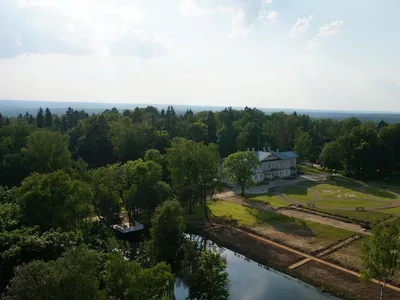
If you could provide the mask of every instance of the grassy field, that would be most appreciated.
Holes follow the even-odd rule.
[[[287,202],[283,197],[276,195],[272,193],[266,193],[266,194],[254,196],[250,195],[249,194],[246,198],[252,201],[256,202],[260,202],[277,208],[281,207],[285,207],[289,205],[290,203]]]
[[[338,185],[326,183],[322,184],[320,184],[315,186],[311,189],[318,192],[319,196],[319,199],[323,200],[342,199],[366,199],[366,197],[361,193],[357,190],[357,186],[352,187],[354,188],[349,188],[349,184],[346,184],[346,187],[342,185]]]
[[[355,233],[349,231],[309,221],[306,221],[278,214],[247,207],[231,202],[220,200],[213,201],[212,199],[208,205],[211,215],[227,222],[233,226],[241,226],[273,229],[273,231],[293,236],[297,236],[303,239],[311,238],[315,242],[320,242],[325,246],[340,240],[345,239],[353,235]],[[200,207],[196,207],[195,214],[188,216],[189,220],[202,219],[203,215],[202,209]]]
[[[388,209],[385,209],[379,211],[385,213],[390,214],[396,214],[400,215],[400,206],[397,207]]]
[[[313,202],[318,208],[318,205],[324,206],[328,206],[334,208],[348,208],[365,207],[365,208],[372,207],[378,207],[383,205],[382,203],[377,201],[366,199],[337,199],[333,200],[321,200]]]
[[[313,200],[313,194],[307,185],[294,185],[290,186],[285,186],[283,189],[283,194],[287,195],[289,198],[297,201],[306,202],[312,200]]]
[[[389,215],[380,211],[347,211],[331,209],[316,209],[319,211],[331,214],[336,215],[352,218],[358,220],[367,222],[371,222],[375,221],[379,222],[386,219],[390,217]]]

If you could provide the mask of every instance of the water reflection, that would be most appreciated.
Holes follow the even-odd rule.
[[[299,300],[328,299],[332,300],[337,298],[320,292],[313,287],[289,276],[279,272],[271,268],[266,267],[251,260],[244,256],[219,246],[214,243],[199,236],[190,235],[188,238],[197,242],[205,248],[210,248],[220,253],[224,260],[226,260],[227,268],[231,282],[230,294],[232,299],[244,300],[249,299],[253,300],[262,299]],[[175,294],[177,300],[185,299],[188,293],[188,290],[183,280],[177,279],[175,287]]]

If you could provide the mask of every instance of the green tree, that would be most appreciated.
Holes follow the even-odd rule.
[[[168,170],[166,155],[161,154],[159,150],[154,149],[150,149],[146,151],[144,160],[147,161],[153,161],[157,163],[162,166],[162,170],[163,176],[162,174],[163,181],[169,182],[170,178]]]
[[[115,221],[113,219],[115,215],[119,215],[121,211],[122,205],[122,200],[120,195],[118,186],[120,177],[118,173],[120,167],[113,165],[90,170],[88,174],[94,195],[93,199],[93,203],[94,210],[97,216],[105,220],[109,225]]]
[[[21,151],[32,161],[34,170],[41,173],[51,172],[60,169],[65,169],[69,167],[71,163],[71,154],[68,149],[68,138],[60,133],[47,130],[37,130],[30,134],[27,139],[27,146]]]
[[[36,121],[36,126],[39,128],[43,128],[44,126],[44,112],[42,108],[40,107],[37,114]]]
[[[320,159],[324,167],[331,171],[335,170],[339,170],[343,169],[343,150],[340,144],[336,141],[334,142],[326,143],[320,155]]]
[[[176,264],[181,253],[182,244],[184,243],[184,232],[185,228],[182,209],[179,203],[175,200],[171,200],[165,202],[157,208],[152,220],[152,228],[150,229],[151,241],[151,245],[154,255],[158,261],[164,261],[174,265]]]
[[[207,140],[207,136],[208,130],[207,125],[201,122],[195,122],[189,125],[189,133],[190,139],[196,142],[203,142]]]
[[[79,135],[79,137],[74,147],[75,156],[84,159],[89,165],[89,167],[93,168],[106,165],[115,161],[115,158],[113,152],[113,147],[109,135],[109,126],[106,119],[103,115],[92,117],[79,123],[78,129],[83,133]]]
[[[304,131],[299,130],[296,134],[294,141],[294,151],[299,157],[300,162],[302,162],[310,158],[310,156],[312,149],[313,143],[313,139],[311,135],[307,132],[302,132]]]
[[[397,124],[391,124],[387,126],[382,127],[380,131],[379,132],[379,139],[381,143],[386,145],[390,147],[392,150],[395,156],[395,161],[394,163],[397,168],[400,168],[400,123],[395,123]]]
[[[390,222],[386,222],[373,228],[372,234],[367,242],[363,244],[362,251],[363,268],[361,274],[363,279],[370,280],[373,278],[379,280],[381,289],[380,295],[380,299],[383,299],[383,290],[388,279],[400,273],[400,218],[398,218],[394,221]]]
[[[255,184],[252,177],[256,169],[260,164],[259,160],[253,152],[245,151],[241,151],[230,155],[226,158],[223,164],[224,172],[224,176],[232,183],[240,186],[241,190],[241,195],[244,196],[245,189]]]
[[[144,161],[141,159],[134,161],[129,161],[121,167],[122,169],[123,178],[125,189],[131,189],[133,184],[135,185],[134,201],[136,205],[145,211],[150,219],[152,214],[159,203],[161,202],[156,191],[158,182],[161,181],[162,173],[162,169],[160,165],[153,161]],[[131,216],[131,221],[133,220],[133,216]]]
[[[45,174],[39,174],[35,173],[26,178],[22,183],[21,188],[21,197],[20,202],[22,214],[22,220],[29,225],[39,225],[41,229],[46,230],[52,228],[72,229],[82,223],[84,218],[88,217],[90,210],[89,204],[91,203],[93,195],[92,191],[89,185],[83,182],[72,179],[62,171]]]
[[[44,118],[44,127],[47,128],[52,128],[53,126],[53,117],[51,112],[49,108],[46,108]]]
[[[213,111],[209,111],[207,116],[207,120],[208,138],[208,142],[212,143],[216,143],[217,141],[217,126]]]
[[[146,269],[141,267],[136,261],[126,261],[120,253],[112,253],[106,262],[105,271],[105,278],[107,295],[110,299],[121,300],[130,300],[141,299],[145,300],[150,299],[174,299],[174,277],[170,271],[170,267],[163,263],[158,264],[151,268]]]
[[[221,259],[220,255],[211,251],[202,251],[199,257],[194,264],[192,274],[189,278],[189,294],[187,299],[209,300],[220,299],[229,299],[229,287],[230,283],[226,269],[226,265]]]
[[[16,269],[16,274],[12,281],[5,297],[8,300],[23,300],[34,299],[49,300],[53,299],[57,300],[68,299],[74,300],[87,299],[100,299],[99,286],[100,281],[99,276],[100,266],[102,262],[101,255],[96,252],[83,247],[79,247],[66,252],[64,256],[54,261],[46,262],[39,260],[21,266]]]
[[[203,205],[205,212],[205,217],[207,217],[206,197],[213,194],[217,186],[218,176],[219,157],[218,150],[215,144],[204,145],[203,143],[198,143],[180,138],[175,138],[172,142],[172,146],[167,151],[168,166],[171,173],[171,178],[174,184],[173,186],[176,193],[183,204],[188,203],[189,211],[191,214],[193,204],[199,202]]]

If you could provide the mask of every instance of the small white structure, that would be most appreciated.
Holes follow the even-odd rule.
[[[113,227],[112,228],[122,233],[128,233],[142,230],[144,229],[144,225],[140,223],[136,222],[135,222],[134,226],[129,227],[129,224],[127,223],[120,225],[116,224],[111,226]]]

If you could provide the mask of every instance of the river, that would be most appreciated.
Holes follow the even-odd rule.
[[[222,248],[221,256],[226,260],[227,268],[231,282],[230,293],[232,300],[262,300],[266,299],[271,300],[279,299],[280,300],[332,300],[337,298],[321,292],[309,285],[287,275],[279,272],[273,269],[267,268],[247,258],[228,249]],[[175,295],[177,300],[181,300],[185,299],[188,293],[187,287],[182,284],[182,282],[177,280],[175,287]]]

